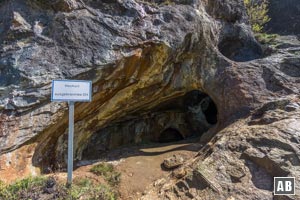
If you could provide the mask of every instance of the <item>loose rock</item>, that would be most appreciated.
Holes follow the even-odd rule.
[[[163,166],[167,169],[172,169],[176,168],[180,166],[184,163],[184,158],[182,156],[176,155],[171,156],[173,157],[166,158],[163,162]]]

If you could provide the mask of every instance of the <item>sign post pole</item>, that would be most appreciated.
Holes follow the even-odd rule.
[[[51,101],[62,102],[68,102],[69,108],[69,122],[68,145],[68,150],[67,173],[67,187],[71,187],[72,183],[73,163],[73,155],[74,157],[73,151],[74,129],[74,106],[75,102],[92,102],[92,81],[76,80],[53,80],[52,83]]]
[[[73,101],[69,101],[69,125],[68,142],[68,165],[67,169],[68,173],[67,178],[67,185],[70,186],[71,186],[72,182],[73,164],[73,148],[74,130],[74,103]]]

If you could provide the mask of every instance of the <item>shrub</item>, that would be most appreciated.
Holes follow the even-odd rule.
[[[252,29],[255,33],[259,33],[263,31],[263,28],[266,23],[270,21],[270,17],[268,15],[268,4],[269,4],[268,0],[244,0],[245,7],[246,7]]]

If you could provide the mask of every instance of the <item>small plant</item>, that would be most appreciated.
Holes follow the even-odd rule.
[[[70,197],[71,196],[72,199],[79,199],[87,193],[90,192],[91,188],[93,188],[94,187],[91,180],[87,179],[81,179],[78,181],[74,180],[74,181],[71,188],[68,189],[68,193]]]
[[[166,5],[175,5],[173,4],[175,3],[170,0],[166,0],[161,4]]]
[[[152,6],[158,6],[158,4],[153,0],[139,0],[139,2],[148,4]]]
[[[270,17],[268,15],[268,4],[269,4],[268,0],[244,0],[245,7],[246,7],[252,29],[255,33],[261,33],[265,24],[270,21]]]
[[[92,183],[94,182],[89,179],[85,178],[77,181],[75,179],[72,187],[68,190],[69,198],[72,199],[94,199],[109,200],[113,200],[117,199],[117,196],[115,192],[108,186],[102,184],[98,184]]]
[[[9,195],[9,191],[8,193],[6,186],[4,182],[0,180],[0,198],[1,200],[4,199],[8,199]]]
[[[6,199],[15,200],[26,199],[30,199],[33,194],[34,196],[34,190],[36,190],[38,188],[42,187],[46,180],[46,178],[44,177],[30,177],[17,181],[14,183],[6,186],[3,182],[1,183],[0,184],[0,199],[2,200]]]
[[[119,172],[115,172],[111,173],[109,176],[108,175],[106,179],[111,186],[116,186],[120,183],[120,179],[121,175]]]
[[[120,177],[121,175],[120,173],[115,171],[113,165],[111,164],[105,163],[101,163],[99,164],[94,166],[89,170],[93,173],[99,176],[104,176],[105,180],[112,186],[114,186],[118,185],[120,181]]]
[[[151,5],[151,6],[155,6],[170,5],[175,5],[174,1],[170,0],[156,1],[158,0],[139,0],[139,2],[145,3]]]
[[[258,33],[260,34],[256,34],[255,36],[258,42],[260,42],[262,44],[266,44],[270,45],[275,44],[275,39],[279,36],[276,34],[272,34],[262,33]]]
[[[117,198],[117,194],[109,187],[105,185],[101,184],[94,188],[94,189],[91,194],[96,198],[93,199],[113,200],[116,200]]]
[[[90,169],[91,172],[99,176],[101,175],[105,176],[114,171],[113,165],[111,164],[103,163],[99,163],[101,164],[98,164],[94,166]]]

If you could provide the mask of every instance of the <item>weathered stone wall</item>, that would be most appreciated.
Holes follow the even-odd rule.
[[[64,164],[66,142],[64,138],[67,132],[67,105],[63,103],[50,103],[51,79],[87,79],[93,81],[93,101],[89,103],[77,103],[75,117],[75,158],[80,159],[91,138],[119,120],[125,119],[132,115],[139,119],[136,113],[153,112],[158,105],[183,96],[190,91],[196,90],[206,94],[212,99],[218,110],[218,123],[202,135],[201,140],[205,145],[195,160],[190,161],[188,176],[181,180],[171,181],[176,184],[177,197],[191,195],[201,196],[210,195],[217,199],[225,199],[233,197],[239,199],[272,199],[272,189],[261,187],[255,178],[265,174],[261,179],[267,182],[279,171],[299,179],[299,136],[299,82],[299,41],[293,36],[293,45],[282,42],[270,57],[263,58],[260,46],[255,40],[249,26],[242,0],[212,0],[175,2],[170,5],[158,2],[157,4],[131,0],[97,1],[80,0],[36,1],[13,0],[0,2],[0,23],[0,177],[8,181]],[[156,195],[161,195],[158,199],[175,194],[173,190],[164,190],[158,187],[150,196],[153,200]],[[206,177],[208,183],[206,187],[200,188],[192,183],[199,178],[199,173]],[[186,189],[178,187],[184,183],[191,188]],[[129,124],[124,123],[123,128]]]
[[[66,103],[49,103],[50,87],[50,80],[55,79],[88,79],[93,80],[93,102],[89,104],[76,104],[76,152],[80,157],[82,144],[93,134],[112,121],[143,109],[148,110],[165,101],[183,95],[187,92],[196,89],[209,94],[219,109],[219,120],[223,123],[231,118],[231,114],[241,107],[245,107],[245,113],[252,106],[246,101],[236,98],[237,103],[226,101],[220,96],[224,83],[234,81],[223,77],[222,73],[227,73],[233,80],[235,75],[227,70],[231,63],[218,52],[218,42],[234,32],[234,36],[247,43],[252,43],[257,45],[252,36],[248,26],[244,25],[244,12],[238,12],[238,18],[234,8],[242,2],[234,1],[228,8],[225,3],[218,2],[214,4],[203,2],[185,4],[160,5],[130,1],[115,1],[111,2],[99,1],[58,1],[54,3],[46,1],[10,1],[1,3],[1,11],[8,13],[1,16],[2,26],[1,31],[2,45],[1,58],[2,80],[1,85],[2,89],[1,98],[3,125],[0,145],[2,154],[14,150],[27,143],[37,143],[37,148],[34,155],[34,165],[39,167],[41,163],[55,163],[56,158],[53,152],[60,151],[59,137],[66,132],[67,122]],[[205,11],[216,13],[215,9],[223,11],[223,15],[235,18],[236,24],[229,23],[227,18],[218,22],[209,16]],[[246,97],[240,94],[240,98]],[[239,87],[237,83],[234,87]]]
[[[283,1],[277,0],[269,0],[269,12],[268,14],[271,19],[271,21],[266,25],[265,29],[267,32],[280,34],[283,35],[288,35],[293,34],[295,35],[300,34],[300,24],[299,20],[300,14],[300,2],[296,0],[287,0]]]

